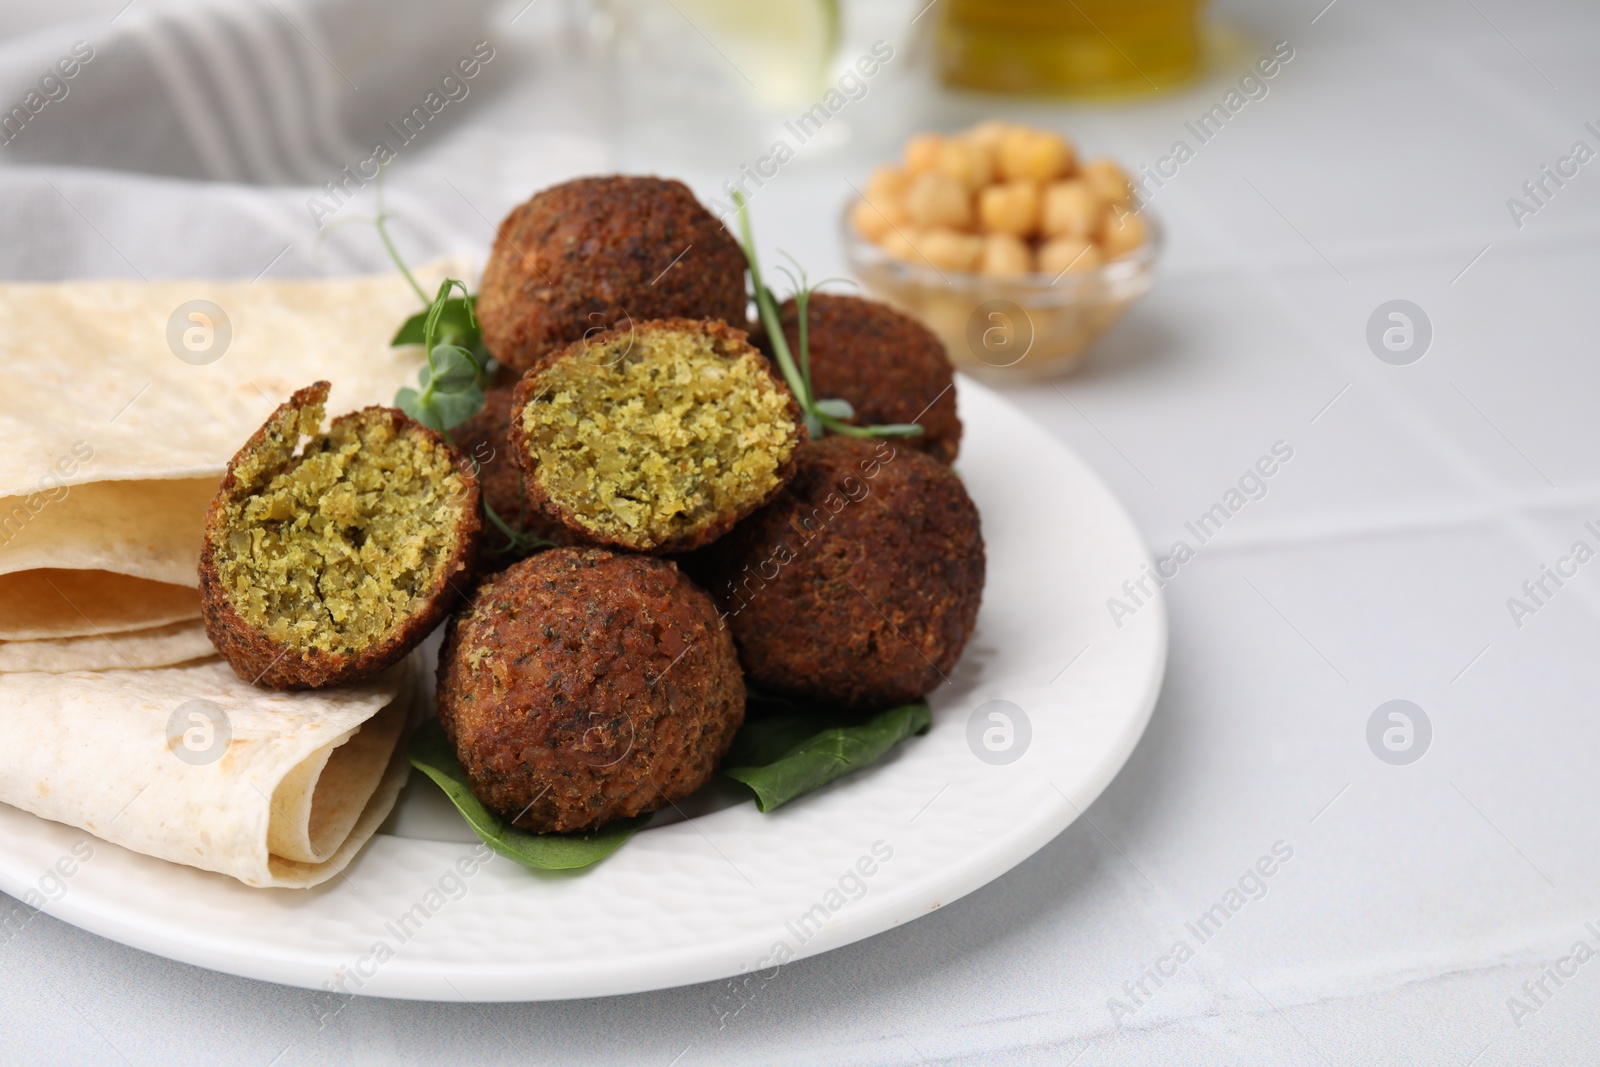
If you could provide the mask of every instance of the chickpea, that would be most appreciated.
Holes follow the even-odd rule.
[[[1076,237],[1058,237],[1045,243],[1038,251],[1038,264],[1040,272],[1056,276],[1069,272],[1078,273],[1091,271],[1103,264],[1101,253],[1092,242]]]
[[[975,235],[944,229],[936,229],[925,233],[914,243],[925,260],[940,270],[968,272],[977,269],[984,250],[984,239]]]
[[[906,170],[915,175],[935,170],[941,143],[945,140],[942,135],[930,132],[913,136],[907,143],[904,150],[904,162]]]
[[[991,119],[974,126],[961,135],[969,141],[986,149],[992,153],[997,151],[1000,142],[1008,130],[1013,129],[1012,124],[1000,119]]]
[[[890,165],[881,165],[874,170],[865,187],[865,197],[875,203],[888,199],[902,200],[909,188],[911,178],[907,173]]]
[[[986,186],[992,179],[992,158],[989,152],[967,140],[951,138],[939,145],[934,169],[962,182],[969,189],[976,190]]]
[[[1102,201],[1127,206],[1133,205],[1133,184],[1126,173],[1112,160],[1102,157],[1085,164],[1082,170],[1082,177]]]
[[[918,237],[915,233],[901,230],[890,230],[879,245],[890,258],[905,263],[923,263],[922,258],[917,248]]]
[[[1139,213],[1122,209],[1114,209],[1108,212],[1100,227],[1099,240],[1106,258],[1115,258],[1139,248],[1147,239],[1147,227]]]
[[[1085,180],[1072,179],[1053,183],[1046,187],[1044,194],[1041,227],[1043,233],[1051,237],[1068,236],[1086,238],[1096,231],[1103,209],[1102,203]]]
[[[851,223],[856,232],[864,238],[875,243],[883,243],[885,237],[893,232],[894,226],[885,212],[865,199],[859,199],[851,206],[850,217]]]
[[[1032,254],[1025,242],[1019,237],[1009,233],[992,233],[984,236],[979,272],[991,277],[1015,277],[1028,274],[1032,269]]]
[[[971,128],[959,136],[987,160],[991,181],[1000,180],[998,174],[998,148],[1001,137],[1012,125],[1002,120],[990,120]]]
[[[919,228],[930,229],[942,228],[966,230],[971,229],[973,221],[972,200],[969,190],[962,182],[945,174],[924,172],[915,179],[907,196],[906,205],[910,221]]]
[[[978,192],[978,214],[982,229],[989,232],[1026,236],[1037,230],[1039,219],[1039,185],[1030,181],[1014,181],[986,186]]]
[[[1046,182],[1069,173],[1073,165],[1073,151],[1069,142],[1059,134],[1022,127],[1014,127],[1002,133],[997,150],[998,170],[1002,178],[1013,180],[1022,179]]]

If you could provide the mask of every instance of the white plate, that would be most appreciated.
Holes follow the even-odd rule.
[[[1146,725],[1164,670],[1167,622],[1159,600],[1114,626],[1105,603],[1149,559],[1133,524],[1109,491],[1081,461],[996,394],[963,378],[959,396],[966,433],[958,468],[980,510],[988,556],[988,580],[976,633],[950,683],[932,694],[934,729],[907,742],[882,763],[764,816],[750,803],[702,805],[693,818],[653,825],[588,872],[546,876],[494,857],[464,877],[456,865],[475,851],[470,834],[417,774],[401,811],[342,878],[312,891],[250,889],[225,877],[151,859],[92,839],[93,858],[64,877],[49,872],[87,834],[0,804],[0,888],[15,896],[44,888],[48,913],[98,934],[163,956],[230,973],[288,984],[371,995],[436,1000],[534,1000],[621,994],[758,972],[727,990],[731,1014],[783,958],[814,955],[918,918],[996,878],[1051,840],[1091,803],[1123,765]],[[999,766],[980,759],[969,742],[969,722],[978,706],[1000,698],[1024,710],[1032,735],[1020,759]]]

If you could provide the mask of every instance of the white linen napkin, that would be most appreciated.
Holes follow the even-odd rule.
[[[397,241],[412,264],[463,253],[481,265],[498,221],[513,204],[552,182],[609,169],[602,77],[563,36],[555,7],[478,0],[60,0],[59,22],[35,8],[0,9],[0,278],[20,281],[102,276],[254,278],[389,270],[389,259],[367,225],[332,226],[374,214],[372,171],[385,150],[396,158],[385,169],[386,196]],[[552,83],[562,88],[561,107],[550,108]]]

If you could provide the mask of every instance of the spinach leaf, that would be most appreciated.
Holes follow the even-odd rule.
[[[786,708],[757,715],[749,714],[737,733],[723,762],[724,767],[763,767],[777,761],[818,732],[820,723],[826,723],[815,712],[802,709]]]
[[[736,736],[722,773],[749,786],[755,792],[758,810],[768,812],[843,775],[876,762],[894,746],[913,734],[925,733],[931,726],[931,714],[926,701],[921,700],[882,711],[864,721],[830,726],[819,731],[817,713],[787,709],[750,718]]]
[[[411,763],[436,783],[456,806],[478,837],[497,853],[529,868],[545,870],[570,870],[592,865],[618,849],[651,818],[647,815],[615,822],[592,834],[537,834],[517,829],[483,805],[470,790],[468,779],[437,720],[430,720],[414,734],[407,752]]]

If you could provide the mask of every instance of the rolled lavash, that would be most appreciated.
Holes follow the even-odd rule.
[[[310,380],[333,381],[332,411],[392,403],[397,388],[415,382],[421,347],[388,345],[398,326],[423,307],[401,275],[302,280],[0,283],[0,437],[0,641],[96,637],[159,627],[199,616],[197,567],[204,515],[228,460],[279,402]],[[430,288],[446,275],[468,278],[465,262],[444,261],[416,272]],[[188,347],[191,338],[206,342],[198,352]]]
[[[273,692],[242,682],[224,662],[216,660],[154,670],[0,673],[0,801],[52,820],[73,825],[133,851],[228,875],[255,887],[309,888],[339,874],[388,816],[410,769],[402,747],[416,668],[410,658],[365,684],[303,692]]]

